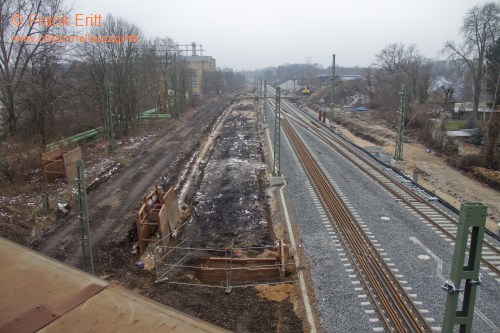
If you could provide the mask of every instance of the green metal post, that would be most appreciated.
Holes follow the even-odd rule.
[[[113,106],[112,85],[108,85],[107,92],[107,109],[108,131],[108,138],[109,142],[108,149],[108,153],[112,153],[115,149],[115,138],[114,121]]]
[[[334,98],[335,74],[335,54],[333,54],[332,69],[332,75],[331,82],[332,80],[331,97],[331,103],[330,107],[331,115],[331,123],[333,126],[334,122]]]
[[[258,82],[258,86],[259,96],[260,100],[259,101],[261,109],[263,106],[264,101],[263,100],[263,94],[262,79],[260,76]]]
[[[83,270],[94,275],[93,259],[92,255],[91,240],[90,232],[87,200],[86,189],[86,183],[84,169],[84,164],[82,160],[76,160],[77,174],[77,202],[79,209],[79,214],[81,241],[82,254],[83,264]]]
[[[179,118],[178,100],[177,83],[177,56],[176,52],[174,52],[173,57],[173,106],[173,117],[177,119]]]
[[[267,80],[264,80],[263,93],[263,105],[262,107],[264,113],[266,110],[265,108],[267,104]]]
[[[275,118],[275,127],[274,132],[275,130],[274,145],[274,157],[273,172],[273,176],[281,177],[280,166],[280,122],[281,106],[280,108],[281,91],[280,87],[276,87],[276,98],[275,105],[276,103]]]
[[[464,202],[461,206],[459,219],[459,223],[454,250],[452,265],[450,275],[451,281],[447,281],[443,287],[448,293],[443,324],[443,333],[449,333],[453,332],[456,325],[459,325],[459,333],[471,332],[473,319],[475,300],[477,287],[481,282],[479,270],[485,226],[487,206],[479,202]],[[463,290],[463,297],[461,309],[457,310],[459,299],[459,295]],[[470,238],[470,248],[467,259],[467,246],[468,238]],[[462,280],[465,280],[465,286],[461,291]]]
[[[405,115],[406,93],[406,85],[402,83],[400,93],[400,107],[398,117],[398,121],[397,134],[395,152],[394,156],[396,160],[403,161],[403,139],[404,121]]]

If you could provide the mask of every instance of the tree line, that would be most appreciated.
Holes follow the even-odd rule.
[[[5,137],[30,138],[36,142],[44,143],[92,128],[106,127],[108,102],[111,92],[113,111],[118,136],[127,134],[128,130],[137,124],[139,113],[154,108],[177,119],[190,104],[199,102],[190,92],[192,71],[175,41],[169,37],[151,39],[146,37],[138,26],[124,19],[108,15],[99,26],[93,26],[88,33],[92,36],[137,36],[138,42],[113,42],[51,43],[40,40],[38,36],[57,35],[72,36],[78,33],[65,26],[32,24],[27,20],[17,25],[13,23],[13,16],[20,14],[24,17],[49,17],[71,12],[65,0],[42,0],[24,1],[0,0],[0,100],[1,134]],[[203,76],[202,91],[205,96],[226,91],[244,83],[244,77],[230,69],[219,70]],[[32,36],[33,39],[13,40],[12,36]]]
[[[342,81],[336,78],[335,100],[337,105],[342,101],[355,94],[366,96],[362,105],[379,111],[380,116],[395,126],[400,99],[399,93],[402,83],[406,85],[407,116],[405,120],[405,127],[419,129],[425,140],[431,140],[435,127],[430,118],[441,118],[441,128],[444,129],[444,119],[452,113],[454,102],[472,102],[472,111],[467,125],[470,129],[478,126],[478,114],[480,102],[486,102],[487,106],[493,110],[497,109],[500,102],[500,3],[491,2],[471,8],[465,15],[460,30],[462,41],[446,41],[443,45],[442,54],[448,56],[447,60],[431,60],[421,55],[415,45],[398,42],[389,44],[376,54],[373,64],[366,68],[350,68],[336,67],[336,75],[361,75],[362,81]],[[325,68],[317,64],[287,64],[247,73],[249,77],[255,76],[264,78],[270,83],[280,83],[292,78],[297,79],[302,85],[312,81],[317,87],[330,85],[331,68]],[[484,135],[484,153],[481,159],[484,166],[492,168],[500,168],[499,144],[500,124],[500,115],[492,111],[487,122]],[[321,95],[327,105],[331,102],[330,89]],[[326,76],[327,81],[313,78]]]

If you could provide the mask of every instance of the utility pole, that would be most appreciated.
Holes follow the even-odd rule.
[[[107,107],[108,137],[109,144],[108,147],[108,153],[112,153],[115,149],[115,136],[114,125],[113,104],[112,89],[112,85],[110,84],[107,88]]]
[[[403,161],[403,139],[404,121],[405,115],[406,93],[406,85],[402,83],[400,93],[400,106],[398,118],[397,136],[396,141],[395,153],[394,158],[398,161]]]
[[[281,91],[280,87],[276,87],[276,98],[275,102],[276,106],[275,115],[275,127],[274,131],[275,136],[274,143],[274,157],[273,172],[273,176],[277,177],[281,177],[280,166],[280,122],[281,106],[280,108]]]
[[[79,208],[79,218],[80,226],[81,242],[83,265],[83,270],[91,274],[94,274],[93,260],[91,244],[91,237],[90,232],[87,200],[86,189],[86,183],[84,169],[84,164],[82,160],[76,160],[77,176],[77,204]]]
[[[173,100],[173,114],[174,118],[178,119],[179,117],[178,102],[177,82],[177,54],[178,53],[174,52],[173,57],[173,91],[174,89],[173,95],[174,93]]]
[[[333,127],[334,123],[334,98],[335,74],[335,54],[333,54],[332,67],[332,75],[331,82],[332,80],[331,94],[331,103],[330,107],[331,115],[331,124]]]
[[[446,281],[442,288],[448,293],[442,330],[445,333],[449,333],[454,332],[455,326],[459,326],[458,332],[463,333],[468,333],[472,331],[472,326],[477,286],[481,284],[482,276],[479,271],[483,240],[484,235],[487,206],[480,202],[464,202],[461,206],[458,227],[450,276],[451,280]],[[462,305],[458,306],[460,292],[463,292]],[[470,237],[470,246],[467,259],[467,244]],[[465,280],[464,288],[460,289],[462,284],[462,280]]]
[[[266,112],[267,100],[267,80],[264,80],[264,98],[262,106],[262,111],[264,114],[264,124],[268,122],[266,120],[267,118]]]
[[[261,109],[263,106],[263,94],[262,83],[262,79],[263,78],[259,77],[257,83],[257,87],[258,93],[260,100],[259,100]]]

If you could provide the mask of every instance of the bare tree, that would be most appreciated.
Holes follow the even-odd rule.
[[[47,132],[48,128],[54,128],[55,122],[55,115],[54,104],[58,95],[57,87],[60,68],[58,55],[54,53],[43,53],[39,56],[35,57],[31,63],[30,70],[25,77],[23,81],[23,87],[19,89],[22,93],[19,99],[21,108],[30,112],[26,112],[26,124],[23,126],[25,134],[39,136],[42,143],[46,143],[47,138],[53,135]]]
[[[157,38],[154,40],[149,40],[142,43],[141,50],[141,58],[142,70],[140,71],[141,85],[144,89],[148,100],[153,101],[159,112],[166,113],[170,107],[168,91],[170,89],[169,70],[172,64],[173,54],[176,48],[174,41],[168,37],[163,38]]]
[[[486,56],[487,58],[488,72],[490,80],[489,85],[492,92],[492,111],[487,128],[484,152],[485,166],[498,169],[500,166],[500,156],[498,156],[498,144],[500,137],[500,118],[496,112],[496,106],[498,105],[500,82],[500,38],[497,38],[496,42],[490,46]]]
[[[63,11],[63,0],[42,0],[22,1],[0,0],[0,101],[4,104],[6,112],[5,116],[8,126],[8,130],[11,135],[16,135],[19,111],[15,108],[18,101],[17,96],[24,76],[33,58],[50,52],[55,48],[60,47],[56,44],[45,43],[40,36],[54,34],[63,28],[56,25],[46,25],[30,22],[30,18],[36,18],[42,16],[54,17]]]
[[[399,99],[397,92],[400,88],[400,85],[404,83],[408,85],[408,101],[415,101],[425,102],[427,95],[427,91],[430,85],[430,75],[432,66],[429,61],[420,56],[414,45],[405,46],[403,43],[393,43],[382,49],[380,53],[376,55],[376,60],[373,68],[365,74],[365,79],[370,82],[373,86],[372,90],[378,92],[373,97],[375,104],[381,105],[385,108],[389,110],[397,108]],[[367,73],[370,77],[366,77]]]
[[[469,10],[464,18],[462,26],[460,30],[464,39],[463,44],[457,44],[451,40],[446,43],[443,51],[450,54],[451,59],[465,65],[469,70],[472,83],[473,111],[473,124],[476,125],[482,82],[485,72],[485,58],[488,47],[495,41],[500,31],[500,5],[497,3],[487,3],[482,6],[476,6]]]
[[[116,129],[118,134],[125,134],[132,125],[137,121],[143,89],[139,84],[140,60],[140,46],[138,42],[117,40],[123,36],[139,36],[140,41],[141,32],[139,28],[123,19],[109,15],[103,21],[103,25],[92,27],[91,34],[97,36],[114,36],[116,40],[99,43],[90,43],[82,45],[80,52],[84,61],[90,64],[96,100],[99,106],[100,116],[105,126],[106,98],[107,86],[111,83],[113,91],[113,107],[117,123]]]

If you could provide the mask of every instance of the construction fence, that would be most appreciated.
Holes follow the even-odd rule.
[[[300,258],[300,246],[293,247],[284,243],[280,240],[274,245],[258,247],[231,247],[223,249],[195,248],[189,246],[188,238],[174,242],[170,241],[177,236],[169,234],[170,244],[165,246],[166,242],[160,239],[153,244],[154,265],[158,282],[163,282],[225,288],[242,287],[260,284],[270,284],[291,283],[298,280],[297,268],[295,264],[294,257]],[[179,229],[188,228],[188,223],[184,223]],[[176,232],[182,233],[182,229]]]

